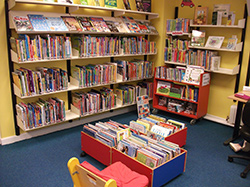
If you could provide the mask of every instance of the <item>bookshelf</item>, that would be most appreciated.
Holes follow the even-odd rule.
[[[106,62],[113,62],[114,58],[133,57],[144,57],[144,61],[147,60],[147,55],[156,55],[157,52],[138,53],[128,54],[120,54],[97,56],[91,56],[81,57],[72,55],[70,58],[52,59],[47,59],[27,61],[19,61],[17,52],[16,52],[11,49],[10,38],[13,33],[17,35],[23,34],[30,35],[39,35],[48,34],[53,35],[58,34],[69,37],[72,35],[83,35],[116,37],[134,37],[141,36],[146,38],[157,35],[152,33],[141,33],[109,32],[91,32],[69,31],[17,31],[14,23],[12,19],[13,15],[27,15],[28,13],[39,14],[46,16],[54,16],[56,17],[64,15],[74,15],[72,13],[80,9],[95,10],[102,18],[102,12],[105,11],[110,12],[111,16],[110,17],[126,15],[126,14],[139,15],[144,15],[146,20],[154,19],[158,17],[158,13],[145,12],[141,12],[130,10],[118,9],[94,6],[90,6],[52,2],[35,1],[25,0],[5,0],[6,12],[7,35],[8,43],[9,67],[11,80],[12,96],[12,103],[14,116],[16,116],[14,120],[15,124],[16,135],[20,135],[20,129],[26,132],[66,122],[70,122],[75,119],[92,115],[96,115],[107,112],[135,105],[135,103],[133,103],[122,105],[117,104],[116,106],[106,110],[100,111],[98,113],[88,114],[81,116],[79,112],[72,104],[72,91],[81,91],[106,86],[109,88],[113,89],[115,85],[130,83],[152,79],[152,77],[146,77],[139,79],[123,81],[119,80],[112,82],[94,85],[86,87],[78,87],[77,82],[70,76],[72,61],[94,59],[97,61],[100,60],[100,63],[104,63],[103,60],[109,60]],[[68,73],[68,78],[69,80],[67,89],[40,94],[22,95],[21,91],[14,83],[12,76],[12,72],[14,72],[16,66],[19,67],[24,67],[27,65],[34,65],[38,67],[43,66],[52,66],[53,68],[55,62],[62,62],[63,66],[65,66]],[[66,113],[65,120],[46,125],[36,127],[28,129],[24,127],[23,123],[17,115],[16,107],[15,106],[20,100],[24,102],[29,101],[29,99],[40,97],[41,98],[55,95],[66,92],[67,96],[68,109],[64,112]],[[66,8],[64,13],[60,13],[16,11],[17,4],[46,6],[48,5],[56,7],[58,6]],[[82,14],[79,16],[92,16],[88,15]],[[15,8],[15,11],[11,10]]]
[[[154,113],[160,110],[191,118],[190,124],[195,124],[197,119],[203,118],[206,115],[207,111],[210,83],[210,73],[206,72],[200,75],[200,79],[198,83],[191,83],[178,80],[174,80],[162,78],[161,73],[159,76],[155,74],[154,85],[153,103]],[[171,96],[171,91],[163,94],[158,91],[158,84],[168,85],[172,88],[175,87],[181,90],[180,95],[172,94]],[[164,103],[161,103],[161,100],[164,100]],[[155,73],[158,72],[155,69]]]

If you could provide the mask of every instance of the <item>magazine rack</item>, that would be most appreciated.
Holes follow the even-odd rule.
[[[154,168],[153,169],[145,165],[123,153],[114,148],[112,148],[95,139],[87,134],[81,131],[81,148],[83,152],[80,156],[85,156],[85,153],[94,158],[106,166],[116,162],[120,161],[126,165],[132,170],[144,175],[148,177],[149,181],[149,186],[161,186],[173,179],[185,171],[187,151],[181,148],[181,154],[168,161],[161,165]],[[178,138],[180,134],[177,135],[172,135]],[[93,149],[93,147],[98,147],[98,149]]]

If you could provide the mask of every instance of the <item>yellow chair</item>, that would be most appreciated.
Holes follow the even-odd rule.
[[[74,187],[97,187],[95,186],[102,187],[117,187],[117,184],[115,180],[111,179],[110,179],[107,181],[106,181],[88,170],[81,166],[78,159],[74,157],[69,160],[67,165],[74,185]]]

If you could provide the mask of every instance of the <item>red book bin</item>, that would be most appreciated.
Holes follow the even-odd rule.
[[[144,175],[148,177],[149,181],[149,186],[156,187],[161,186],[173,179],[184,172],[186,164],[187,151],[181,148],[181,154],[166,162],[154,168],[151,168],[145,165],[133,158],[121,152],[115,148],[112,148],[99,141],[85,133],[81,131],[81,148],[83,152],[91,156],[103,164],[107,166],[118,161],[120,161],[130,168],[132,170]],[[179,144],[180,148],[186,144],[187,128],[185,128],[165,138],[168,141]]]

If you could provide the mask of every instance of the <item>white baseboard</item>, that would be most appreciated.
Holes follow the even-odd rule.
[[[208,115],[204,116],[204,120],[205,119],[215,122],[223,124],[227,126],[234,127],[234,124],[228,123],[226,119],[216,116],[210,114],[206,114]]]
[[[3,138],[0,139],[1,144],[4,145],[10,144],[24,140],[32,138],[39,136],[48,134],[54,132],[67,129],[81,125],[106,118],[121,114],[136,110],[136,106],[132,106],[128,107],[115,110],[112,112],[110,112],[110,111],[95,115],[87,116],[88,117],[79,118],[79,120],[74,120],[71,122],[59,123],[61,124],[54,125],[31,131],[22,133],[18,136],[14,136]]]

